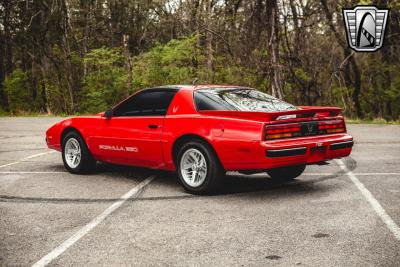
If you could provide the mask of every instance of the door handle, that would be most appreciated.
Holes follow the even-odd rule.
[[[148,124],[148,128],[152,129],[156,129],[160,126],[154,124],[150,124],[149,126]]]

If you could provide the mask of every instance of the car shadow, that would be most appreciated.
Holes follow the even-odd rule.
[[[270,178],[266,173],[264,174],[246,175],[234,172],[232,173],[228,173],[224,178],[221,188],[216,195],[224,195],[244,193],[267,191],[282,189],[290,190],[292,192],[310,192],[314,190],[323,190],[322,186],[317,185],[320,183],[327,180],[336,179],[344,175],[346,173],[338,167],[336,172],[328,174],[321,174],[321,176],[314,176],[304,179],[305,175],[291,181],[287,181]],[[151,169],[105,164],[100,164],[98,172],[110,173],[114,172],[120,175],[124,173],[134,177],[139,174],[144,177],[150,175],[158,175],[157,181],[163,185],[177,191],[177,193],[185,193],[185,191],[181,185],[175,172],[157,171]],[[348,170],[352,171],[357,168],[357,162],[350,157],[342,159]]]
[[[303,180],[302,177],[291,181],[281,181],[277,179],[272,179],[267,175],[255,177],[251,175],[227,175],[225,176],[220,188],[215,194],[202,196],[201,197],[212,197],[232,195],[261,195],[266,193],[270,194],[274,192],[281,193],[284,191],[288,194],[309,194],[315,192],[322,192],[326,190],[330,190],[328,185],[320,185],[319,182],[331,179],[336,179],[343,175],[343,173],[329,175],[312,177],[311,179]],[[187,193],[180,184],[176,175],[170,173],[165,175],[160,176],[156,181],[164,186],[176,191],[180,194]],[[192,198],[182,194],[181,198]],[[193,197],[199,197],[195,195],[189,195]],[[162,198],[160,199],[165,199],[170,197]]]
[[[333,184],[321,183],[331,179],[341,179],[345,173],[338,169],[337,172],[326,175],[314,175],[310,177],[301,176],[297,179],[290,181],[281,181],[278,179],[271,179],[267,174],[247,175],[236,173],[229,173],[225,176],[220,191],[213,195],[201,196],[187,193],[180,184],[175,172],[158,171],[150,169],[101,163],[93,173],[94,175],[99,174],[106,175],[113,178],[119,178],[124,177],[128,179],[142,180],[151,175],[157,175],[156,182],[170,191],[177,193],[173,195],[163,196],[139,197],[141,198],[133,199],[127,201],[142,201],[163,200],[186,199],[202,198],[206,197],[211,198],[222,196],[254,197],[267,196],[273,198],[278,197],[318,193],[322,193],[338,189],[337,183]],[[29,203],[85,203],[114,202],[120,200],[119,198],[98,199],[94,198],[43,198],[0,195],[0,202]],[[342,160],[351,172],[357,167],[357,162],[350,157]],[[61,164],[59,167],[53,165],[54,169],[61,170]]]
[[[279,191],[284,190],[292,194],[297,193],[297,194],[317,192],[321,192],[324,190],[330,190],[326,184],[320,185],[321,182],[342,177],[346,173],[338,167],[337,171],[329,174],[321,174],[321,176],[314,176],[304,179],[306,175],[290,181],[275,179],[270,178],[267,174],[246,175],[238,173],[229,173],[223,178],[223,182],[219,191],[214,194],[214,196],[223,195],[230,195],[247,193]],[[153,197],[148,199],[189,198],[200,197],[195,195],[189,194],[183,189],[175,172],[170,172],[136,167],[116,165],[104,163],[100,163],[97,168],[96,174],[101,173],[114,176],[125,176],[133,179],[142,178],[152,175],[156,175],[158,183],[172,191],[176,191],[179,196],[167,196]],[[352,172],[357,166],[357,162],[350,157],[346,157],[343,161],[347,168]],[[147,198],[141,198],[142,201]]]

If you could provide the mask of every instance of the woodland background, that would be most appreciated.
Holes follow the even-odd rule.
[[[400,1],[382,0],[378,1],[284,0],[58,0],[0,0],[0,113],[7,114],[45,113],[52,114],[95,113],[106,109],[140,88],[169,84],[191,84],[196,77],[199,83],[228,84],[251,86],[298,105],[336,105],[344,108],[347,117],[367,119],[376,118],[400,120]],[[342,14],[342,7],[353,7],[358,4],[374,4],[381,8],[390,8],[383,48],[373,53],[361,53],[352,51],[347,44]]]

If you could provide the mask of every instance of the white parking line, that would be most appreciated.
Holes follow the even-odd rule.
[[[137,197],[144,189],[156,176],[150,176],[122,196],[119,200],[115,202],[109,207],[69,238],[34,264],[32,266],[34,267],[45,266],[64,252],[73,245],[80,239],[88,233],[93,229],[112,213],[117,209],[125,202],[129,199]]]
[[[54,174],[69,173],[65,171],[58,171],[60,172],[54,171],[0,171],[0,174]]]
[[[69,174],[69,172],[65,171],[0,171],[0,175],[2,174],[6,175],[7,174]],[[353,173],[354,175],[361,176],[400,176],[400,173]],[[325,176],[336,175],[335,173],[303,173],[302,176]]]
[[[0,174],[63,174],[63,173],[67,174],[70,172],[64,171],[0,171]],[[353,173],[354,175],[359,176],[400,176],[400,173]],[[323,176],[336,175],[336,173],[331,173],[327,172],[325,173],[303,173],[302,176]]]
[[[0,164],[0,168],[1,168],[13,165],[18,164],[26,160],[41,156],[57,152],[55,151],[48,151],[50,152],[46,152],[32,155],[24,158],[18,161],[12,162],[7,164],[1,165]]]
[[[393,176],[400,175],[400,173],[353,173],[354,175],[361,176],[390,176],[395,175]],[[302,175],[309,176],[313,176],[330,175],[335,175],[335,173],[303,173]]]
[[[400,175],[400,173],[353,173],[354,175],[363,176],[390,176],[392,175],[397,176],[395,175]]]
[[[369,203],[391,232],[392,232],[396,239],[400,241],[400,228],[387,213],[380,204],[375,198],[372,194],[360,181],[346,166],[343,162],[344,161],[340,160],[337,159],[335,160],[341,169],[346,172],[346,174],[350,179],[356,186]]]

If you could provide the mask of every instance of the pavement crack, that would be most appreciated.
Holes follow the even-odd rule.
[[[278,260],[282,258],[281,256],[275,255],[268,255],[270,256],[266,256],[265,258],[271,260]]]
[[[15,152],[30,151],[34,151],[46,149],[42,147],[39,148],[28,148],[24,149],[12,150],[0,150],[0,152]]]
[[[317,238],[323,238],[328,237],[331,235],[324,233],[317,233],[313,235],[312,236],[312,237]]]

